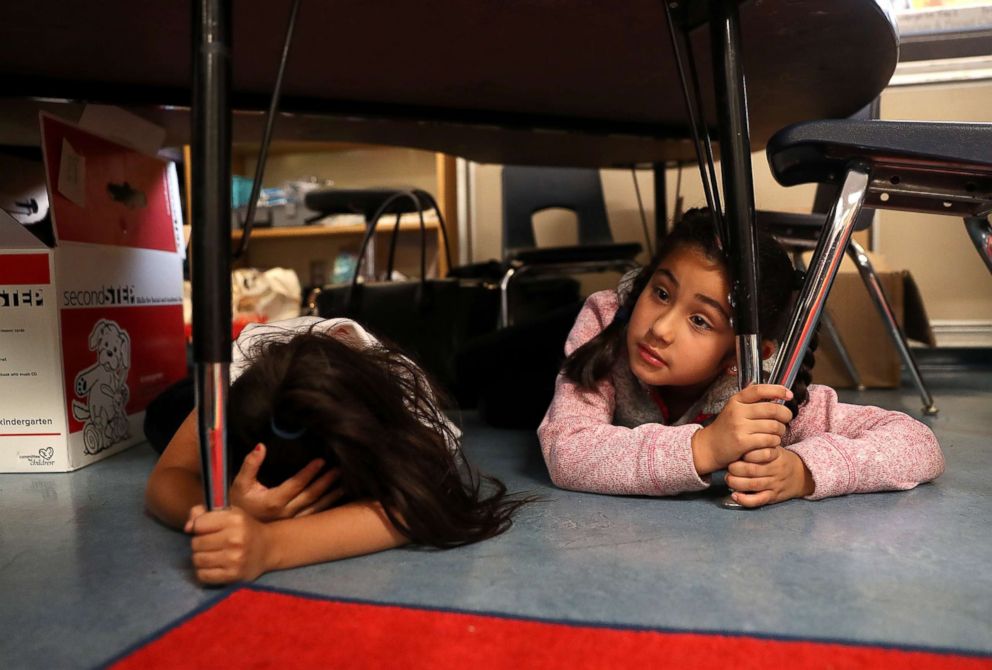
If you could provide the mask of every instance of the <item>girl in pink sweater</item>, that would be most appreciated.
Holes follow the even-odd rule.
[[[941,475],[945,463],[938,443],[930,428],[904,414],[875,407],[840,404],[832,388],[809,384],[814,360],[815,337],[793,388],[759,383],[738,391],[734,332],[730,320],[728,269],[706,210],[692,210],[662,243],[654,263],[623,278],[616,290],[591,294],[567,339],[565,361],[550,408],[538,430],[543,454],[553,482],[562,488],[611,494],[670,495],[708,488],[712,471],[724,470],[735,501],[746,507],[757,507],[799,497],[815,499],[851,493],[908,489]],[[770,368],[776,343],[785,327],[798,282],[788,255],[772,237],[759,235],[759,319],[765,368]]]

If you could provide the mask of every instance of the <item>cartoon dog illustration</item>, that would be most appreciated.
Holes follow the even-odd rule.
[[[128,333],[113,321],[101,319],[94,326],[88,338],[89,350],[97,352],[97,362],[77,374],[74,385],[76,395],[86,400],[85,404],[77,400],[72,401],[73,416],[84,423],[84,453],[95,454],[129,437],[127,414],[125,409],[129,396],[129,391],[126,381],[130,363],[131,342]]]

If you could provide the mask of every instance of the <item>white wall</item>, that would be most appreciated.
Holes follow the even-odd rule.
[[[880,210],[876,245],[892,266],[910,268],[917,280],[939,343],[992,346],[992,277],[976,251],[960,219],[949,217]],[[977,121],[992,122],[992,81],[889,87],[881,97],[881,115],[883,119]]]

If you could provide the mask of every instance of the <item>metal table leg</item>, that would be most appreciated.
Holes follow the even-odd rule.
[[[657,162],[652,165],[652,173],[654,189],[655,233],[654,249],[658,248],[668,231],[667,222],[668,209],[666,180],[667,164],[664,162]]]
[[[229,365],[231,358],[231,291],[230,268],[231,222],[231,139],[229,91],[231,6],[229,0],[196,0],[193,6],[192,178],[192,234],[193,342],[195,366],[195,382],[202,470],[207,510],[227,507],[226,444],[226,416]]]
[[[753,182],[750,161],[750,142],[744,73],[742,58],[738,6],[736,0],[710,0],[710,21],[721,154],[722,177],[726,210],[723,221],[726,236],[723,241],[729,261],[732,285],[730,299],[736,336],[739,388],[762,381],[757,302],[757,249],[756,245]],[[742,507],[728,495],[721,503],[728,508]]]
[[[710,21],[720,137],[722,177],[726,207],[725,220],[728,236],[725,242],[732,276],[731,299],[737,343],[739,381],[741,388],[760,381],[761,365],[757,302],[757,271],[753,182],[750,161],[750,143],[744,73],[742,60],[738,5],[737,0],[710,0]]]

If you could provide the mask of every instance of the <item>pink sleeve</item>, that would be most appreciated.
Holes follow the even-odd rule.
[[[552,403],[538,430],[542,451],[552,480],[556,486],[574,490],[613,494],[668,495],[705,489],[709,484],[698,476],[693,463],[690,438],[701,426],[694,424],[672,427],[656,424],[645,424],[632,429],[612,425],[615,403],[614,387],[608,379],[602,381],[594,391],[581,389],[560,374]],[[594,294],[588,299],[567,340],[565,353],[570,353],[600,332],[609,322],[617,308],[616,298],[612,290]]]
[[[874,407],[839,403],[835,391],[827,386],[813,385],[809,387],[809,401],[800,409],[798,417],[791,423],[785,441],[787,448],[799,455],[812,474],[816,490],[809,500],[854,493],[909,489],[939,476],[944,470],[944,459],[935,435],[927,426],[903,413]]]

